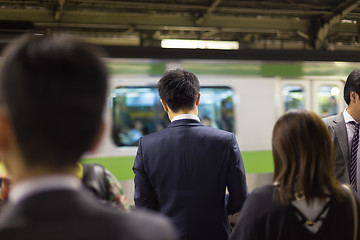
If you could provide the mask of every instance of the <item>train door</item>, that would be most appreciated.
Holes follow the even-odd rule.
[[[290,110],[297,109],[307,109],[313,111],[323,117],[337,114],[344,110],[345,104],[343,97],[344,80],[333,80],[303,79],[299,80],[295,79],[296,80],[280,80],[280,84],[278,86],[277,97],[279,104],[279,116]]]

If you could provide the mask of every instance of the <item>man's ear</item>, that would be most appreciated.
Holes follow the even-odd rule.
[[[199,92],[196,97],[195,105],[198,106],[200,102],[200,100],[201,92]]]
[[[95,152],[95,151],[100,143],[102,139],[103,135],[105,131],[105,124],[102,120],[101,123],[97,133],[94,140],[92,144],[88,150],[90,152]]]
[[[351,91],[350,94],[350,101],[356,101],[354,100],[359,99],[359,95],[354,91]]]
[[[161,98],[160,100],[162,105],[164,109],[164,111],[168,112],[169,110],[168,106]]]

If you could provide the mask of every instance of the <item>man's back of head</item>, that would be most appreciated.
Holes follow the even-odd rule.
[[[200,86],[199,82],[197,78],[194,74],[182,69],[177,69],[166,72],[164,76],[159,80],[158,85],[158,89],[160,97],[169,107],[172,111],[176,113],[182,110],[190,110],[194,108],[197,96],[200,90]]]
[[[105,67],[91,47],[69,39],[27,36],[20,39],[6,50],[0,76],[0,105],[2,109],[2,113],[7,115],[18,147],[26,166],[43,166],[54,169],[74,165],[85,151],[90,148],[101,125],[103,108],[105,103],[107,88],[107,72]]]

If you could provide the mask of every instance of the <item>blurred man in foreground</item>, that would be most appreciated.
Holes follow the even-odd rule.
[[[130,214],[104,206],[82,189],[80,180],[75,176],[79,160],[83,153],[96,147],[102,132],[102,114],[107,93],[107,72],[105,67],[90,47],[71,40],[42,37],[25,37],[13,44],[5,53],[0,74],[0,150],[4,157],[4,163],[12,178],[12,186],[9,197],[9,206],[3,209],[0,218],[0,239],[87,239],[173,239],[173,231],[167,221],[160,217],[143,213]]]

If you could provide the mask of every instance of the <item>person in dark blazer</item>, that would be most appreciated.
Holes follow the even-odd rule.
[[[141,138],[139,144],[133,168],[135,175],[135,194],[134,198],[136,208],[147,208],[163,213],[171,218],[180,235],[181,239],[191,239],[224,240],[229,237],[230,229],[227,216],[240,210],[248,194],[244,167],[239,147],[234,134],[202,125],[198,117],[198,107],[200,99],[200,87],[198,79],[194,74],[181,69],[169,71],[159,80],[158,85],[161,102],[171,122],[167,128]],[[229,194],[225,195],[227,187]]]
[[[348,106],[343,112],[335,116],[330,116],[323,119],[329,130],[335,147],[336,162],[335,163],[335,174],[340,183],[360,185],[360,165],[358,160],[360,156],[358,152],[358,145],[355,151],[357,155],[353,157],[355,166],[351,175],[351,162],[352,156],[351,151],[355,129],[359,135],[359,131],[356,127],[356,124],[360,123],[360,69],[353,70],[348,77],[344,89],[344,99]],[[351,177],[353,178],[353,182],[351,182]]]
[[[6,168],[12,176],[12,188],[9,195],[9,202],[2,210],[0,216],[0,239],[5,240],[15,239],[58,240],[92,240],[106,239],[119,240],[136,239],[171,240],[176,239],[176,233],[170,222],[164,217],[148,213],[129,213],[120,209],[111,208],[97,201],[93,195],[83,189],[80,181],[76,176],[79,160],[85,151],[92,151],[96,146],[103,130],[102,118],[107,94],[107,70],[91,47],[69,39],[46,37],[26,36],[17,41],[5,52],[0,73],[0,150]]]

